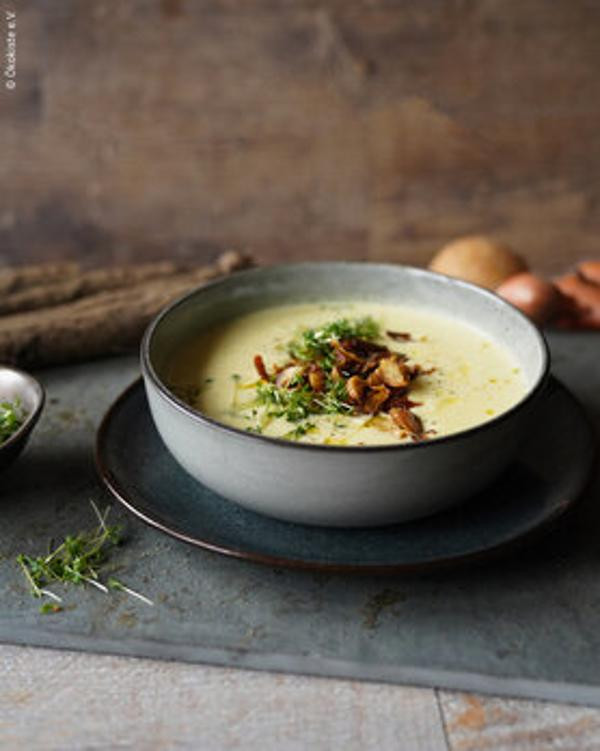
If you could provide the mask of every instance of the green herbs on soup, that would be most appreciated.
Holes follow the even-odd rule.
[[[409,398],[411,388],[423,370],[418,364],[411,364],[403,353],[391,350],[388,344],[390,340],[409,339],[411,335],[389,331],[383,333],[378,323],[371,316],[358,319],[343,318],[330,321],[319,327],[303,329],[299,336],[287,343],[287,358],[266,366],[262,353],[254,356],[254,365],[260,380],[255,386],[256,404],[265,407],[267,417],[283,418],[290,423],[297,423],[296,427],[283,437],[300,438],[316,427],[310,420],[311,416],[336,415],[356,416],[363,415],[384,415],[404,434],[416,441],[427,437],[422,421],[410,408],[420,405]]]
[[[351,301],[336,303],[310,303],[264,308],[227,321],[187,341],[175,352],[164,375],[175,394],[203,414],[215,420],[258,435],[315,444],[347,446],[393,444],[422,441],[462,430],[487,421],[520,400],[526,387],[512,355],[470,325],[430,310],[369,302]]]

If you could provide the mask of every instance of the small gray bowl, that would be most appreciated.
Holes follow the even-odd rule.
[[[0,470],[5,469],[15,460],[26,446],[32,431],[40,416],[45,402],[45,391],[39,382],[27,373],[7,366],[0,366],[0,401],[12,401],[19,400],[26,414],[23,424],[6,440],[0,444]]]
[[[373,526],[396,523],[429,515],[462,501],[488,485],[513,460],[535,411],[536,398],[541,394],[549,372],[548,348],[539,330],[521,313],[496,295],[474,285],[420,269],[399,266],[353,263],[311,263],[277,266],[238,273],[190,293],[161,312],[146,331],[141,350],[142,371],[152,416],[166,447],[186,471],[209,488],[251,510],[291,522],[340,527]],[[482,332],[508,349],[519,363],[528,384],[525,398],[503,414],[469,430],[419,443],[379,446],[345,447],[302,444],[252,434],[218,422],[192,409],[171,392],[163,379],[173,353],[189,338],[226,320],[262,308],[280,304],[351,299],[401,304],[428,309],[476,324]]]

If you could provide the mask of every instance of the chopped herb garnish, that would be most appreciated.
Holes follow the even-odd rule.
[[[408,395],[413,382],[424,371],[417,365],[409,365],[407,355],[393,351],[384,343],[385,337],[378,323],[371,316],[353,320],[346,318],[335,320],[317,328],[306,329],[287,345],[288,361],[268,370],[262,356],[258,353],[254,358],[254,365],[260,379],[256,385],[256,406],[263,407],[266,418],[282,418],[297,425],[283,437],[297,441],[317,426],[307,419],[317,415],[368,415],[387,414],[392,424],[415,440],[422,440],[427,435],[419,419],[409,410],[418,404],[410,400]],[[388,338],[406,341],[411,338],[408,332],[387,332]],[[346,426],[336,424],[341,430]]]
[[[8,401],[0,401],[0,445],[4,442],[20,428],[23,424],[27,415],[19,399],[12,402]]]
[[[365,317],[354,321],[344,318],[334,321],[319,328],[307,329],[303,331],[299,337],[288,344],[288,352],[292,358],[305,361],[318,360],[322,361],[327,365],[333,365],[333,350],[331,344],[333,340],[340,341],[346,339],[358,338],[370,341],[376,339],[380,333],[380,327],[372,317]]]
[[[315,400],[323,413],[328,414],[352,414],[354,411],[354,406],[348,402],[348,395],[344,380],[336,381],[329,379],[327,382],[327,387],[323,394],[318,396]]]
[[[335,349],[332,342],[356,337],[369,341],[375,339],[379,335],[380,327],[371,317],[355,320],[339,319],[316,329],[305,329],[298,339],[288,343],[288,352],[295,362],[308,365],[315,360],[323,370],[330,372],[326,375],[323,391],[316,392],[311,388],[310,379],[307,383],[301,366],[283,388],[272,382],[260,382],[257,386],[257,403],[268,407],[268,415],[274,417],[283,417],[292,423],[306,419],[310,414],[351,414],[355,408],[349,403],[344,381],[331,378],[331,372],[335,363]]]
[[[316,428],[316,424],[308,421],[298,425],[292,430],[285,434],[283,437],[292,440],[297,440],[304,436],[308,433]]]
[[[352,321],[345,318],[334,321],[319,328],[305,329],[298,338],[289,343],[287,349],[294,361],[301,366],[284,387],[278,386],[276,382],[261,382],[256,386],[257,403],[268,407],[267,414],[272,417],[282,417],[291,422],[298,422],[316,414],[352,414],[355,408],[348,400],[348,393],[343,379],[336,380],[332,375],[336,357],[335,343],[349,339],[360,339],[368,342],[377,338],[380,333],[380,326],[370,316]],[[306,379],[302,366],[308,366],[316,362],[325,375],[322,390],[318,391],[312,390],[310,377]]]
[[[272,383],[259,383],[256,389],[257,397],[257,403],[268,407],[267,414],[271,417],[284,417],[291,422],[296,422],[306,418],[312,413],[316,413],[320,411],[317,406],[312,391],[307,386],[290,389],[281,388]]]

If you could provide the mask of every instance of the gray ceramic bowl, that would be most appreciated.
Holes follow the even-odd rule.
[[[0,365],[0,401],[12,401],[19,400],[26,413],[26,417],[21,427],[5,441],[0,444],[0,470],[5,468],[14,461],[24,448],[36,423],[41,415],[45,399],[45,392],[40,383],[31,376],[19,370]]]
[[[394,523],[429,515],[471,496],[493,480],[515,456],[547,377],[549,366],[548,348],[539,330],[515,308],[484,289],[420,269],[399,266],[351,263],[308,263],[245,271],[198,289],[165,309],[148,328],[142,344],[142,370],[152,416],[164,443],[178,462],[195,478],[218,493],[254,511],[293,522],[331,526],[371,526]],[[173,352],[190,337],[224,320],[276,304],[354,299],[419,306],[474,323],[491,339],[505,345],[518,361],[529,386],[525,397],[513,408],[486,423],[463,432],[420,443],[391,446],[350,447],[316,446],[259,436],[224,425],[193,410],[173,394],[162,380]]]

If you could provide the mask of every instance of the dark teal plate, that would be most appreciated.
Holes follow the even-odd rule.
[[[153,425],[141,380],[129,387],[109,410],[99,430],[97,440],[97,468],[106,486],[130,511],[149,524],[184,541],[220,553],[272,565],[355,572],[399,572],[471,560],[528,540],[555,521],[574,503],[584,487],[593,459],[593,436],[582,407],[557,380],[551,381],[535,426],[525,443],[519,458],[494,485],[458,507],[429,518],[393,526],[360,530],[311,527],[282,522],[250,512],[219,496],[192,479],[171,457]]]

